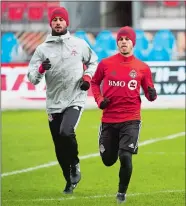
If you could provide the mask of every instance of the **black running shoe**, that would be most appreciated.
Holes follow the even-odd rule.
[[[125,193],[120,193],[118,192],[116,196],[117,202],[120,204],[124,202],[125,202],[126,197],[125,199]]]
[[[73,166],[71,166],[70,171],[70,175],[71,183],[74,185],[76,185],[81,179],[80,164],[79,163]]]
[[[73,192],[74,187],[75,188],[71,183],[67,183],[63,192],[65,194],[72,194]]]

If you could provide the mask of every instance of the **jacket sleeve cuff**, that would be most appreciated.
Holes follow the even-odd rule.
[[[98,105],[98,107],[99,107],[101,103],[104,99],[102,96],[100,96],[97,101]]]
[[[44,70],[42,66],[41,64],[38,70],[39,73],[42,74],[46,71]]]
[[[91,77],[88,75],[84,75],[83,78],[83,80],[89,82],[90,84],[91,80]]]

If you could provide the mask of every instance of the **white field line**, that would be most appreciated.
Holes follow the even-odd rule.
[[[1,174],[1,178],[2,177],[24,173],[36,170],[43,168],[50,167],[58,164],[58,162],[56,161],[52,161],[54,162],[51,162],[44,164],[33,167],[28,168],[20,170],[18,170],[14,171]],[[139,146],[143,146],[154,143],[161,141],[173,139],[184,136],[185,134],[185,132],[182,132],[178,133],[171,135],[159,138],[157,138],[146,140],[140,143],[139,142]],[[99,153],[93,153],[95,154],[90,154],[78,157],[82,160],[82,159],[86,159],[99,156]]]
[[[186,153],[184,152],[140,152],[140,155],[144,155],[142,154],[149,155],[185,155]]]
[[[76,200],[80,199],[78,200],[85,199],[91,199],[106,198],[104,197],[108,198],[116,196],[113,194],[109,194],[107,195],[102,195],[86,196],[72,196],[64,198],[47,198],[31,199],[17,199],[9,200],[11,199],[5,200],[2,201],[5,202],[26,202],[31,201],[36,202],[53,201],[59,201]],[[143,196],[159,194],[164,193],[181,193],[186,191],[184,190],[163,190],[161,191],[157,191],[145,193],[136,193],[130,194],[130,193],[125,196],[130,197],[140,196],[143,195]]]

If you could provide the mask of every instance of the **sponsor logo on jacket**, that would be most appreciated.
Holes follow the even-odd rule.
[[[126,82],[124,81],[120,81],[108,80],[108,85],[114,87],[125,87],[126,86]],[[137,87],[137,81],[135,80],[130,80],[127,85],[130,90],[135,90]]]
[[[108,82],[109,86],[122,87],[124,87],[126,83],[124,82],[126,81],[120,81],[108,80]]]
[[[129,74],[130,77],[132,78],[136,78],[137,76],[137,72],[133,69],[132,69]]]

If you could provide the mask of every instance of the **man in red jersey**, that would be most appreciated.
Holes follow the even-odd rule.
[[[141,125],[141,117],[140,115],[141,107],[140,88],[141,86],[148,101],[154,101],[157,97],[152,78],[151,72],[149,66],[133,56],[133,47],[135,46],[136,38],[135,32],[131,27],[125,26],[120,29],[117,34],[117,42],[119,53],[104,59],[99,63],[96,71],[91,81],[92,91],[99,108],[103,110],[102,121],[99,134],[99,145],[100,153],[103,163],[107,166],[112,166],[117,160],[119,155],[120,164],[118,192],[116,197],[119,203],[124,202],[125,201],[125,197],[132,173],[132,154],[137,154],[138,147],[139,133]]]

